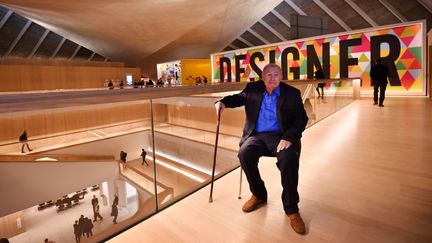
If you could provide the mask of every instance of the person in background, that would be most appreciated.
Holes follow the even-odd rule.
[[[25,145],[29,151],[29,152],[33,150],[31,149],[30,148],[28,142],[28,136],[26,132],[26,131],[25,129],[21,135],[20,134],[19,140],[22,144],[22,152],[20,153],[25,153],[24,151]]]
[[[94,222],[98,220],[96,219],[99,218],[101,220],[103,220],[103,218],[100,214],[100,208],[98,202],[94,207],[94,220],[93,220]]]
[[[150,87],[154,86],[154,83],[152,79],[150,79],[146,82],[145,86],[146,84],[146,87]]]
[[[79,243],[81,238],[82,231],[79,224],[78,225],[78,220],[75,220],[75,222],[73,226],[75,238],[77,243]]]
[[[120,89],[123,89],[124,88],[124,84],[123,80],[121,80],[119,86]]]
[[[123,151],[121,151],[120,154],[120,160],[124,163],[126,163],[127,153]]]
[[[318,83],[316,90],[318,94],[318,99],[320,96],[320,91],[319,91],[321,88],[321,97],[323,100],[324,96],[324,88],[326,84],[327,83]],[[318,67],[314,74],[315,79],[325,79],[323,71],[321,67]]]
[[[142,152],[140,156],[142,157],[142,164],[143,166],[145,162],[146,166],[148,166],[148,164],[146,160],[146,156],[147,152],[146,153],[145,149],[142,149]]]
[[[113,201],[113,204],[118,205],[119,198],[117,194],[116,193]]]
[[[241,93],[224,97],[215,104],[217,115],[226,108],[245,106],[246,120],[238,154],[241,166],[246,175],[252,195],[242,208],[243,212],[251,212],[267,202],[267,192],[264,182],[261,177],[258,166],[259,158],[263,156],[272,156],[277,157],[277,166],[281,173],[283,209],[290,220],[291,227],[299,234],[304,234],[306,230],[303,220],[300,215],[298,206],[299,196],[297,189],[298,181],[299,160],[301,145],[301,137],[308,120],[302,101],[301,93],[298,89],[281,82],[282,76],[281,68],[273,62],[263,67],[262,80],[254,82],[249,82]]]
[[[374,87],[374,94],[373,101],[374,101],[373,105],[377,105],[378,103],[378,90],[379,92],[379,107],[384,107],[383,103],[385,98],[385,93],[387,85],[387,79],[390,73],[389,72],[388,68],[384,65],[382,63],[382,59],[377,57],[376,61],[376,65],[372,66],[370,74],[371,79],[373,87]]]
[[[113,223],[116,224],[117,224],[116,219],[117,221],[118,211],[117,204],[113,203],[112,206],[111,216],[115,217],[113,219]]]
[[[109,80],[108,87],[110,89],[114,89],[114,85],[112,81],[113,80]]]
[[[98,199],[94,194],[93,197],[91,201],[93,208],[99,203]]]

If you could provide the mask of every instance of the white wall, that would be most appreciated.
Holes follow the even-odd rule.
[[[43,154],[57,154],[80,155],[105,155],[114,156],[118,161],[119,155],[122,150],[127,153],[127,160],[130,160],[139,158],[141,153],[141,149],[144,148],[147,150],[150,146],[149,139],[149,134],[148,130],[143,132],[138,132],[124,135],[87,143],[54,150],[48,151]]]
[[[0,164],[0,192],[1,198],[0,217],[17,211],[22,210],[46,201],[51,200],[55,201],[62,196],[99,183],[103,181],[112,181],[119,177],[118,161],[100,161],[96,162],[92,161],[78,162],[13,162],[3,161]]]

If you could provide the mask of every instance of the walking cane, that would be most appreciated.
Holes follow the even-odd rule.
[[[212,197],[213,191],[214,177],[215,173],[216,161],[217,150],[218,144],[219,130],[220,122],[221,110],[219,109],[218,113],[217,124],[216,133],[215,144],[213,161],[213,165],[211,183],[210,194],[209,198],[209,202],[212,203],[213,201]]]
[[[242,181],[242,171],[243,173],[242,168],[240,165],[240,179],[239,188],[239,192],[238,199],[241,199],[241,195]]]

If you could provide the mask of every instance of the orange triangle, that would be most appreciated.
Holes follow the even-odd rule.
[[[408,58],[404,59],[400,59],[400,61],[405,67],[409,67],[413,62],[415,59],[416,58]]]
[[[422,67],[420,63],[415,59],[414,60],[410,66],[409,65],[409,69],[421,69]]]

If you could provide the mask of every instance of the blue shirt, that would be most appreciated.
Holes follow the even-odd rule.
[[[279,124],[278,124],[276,108],[277,106],[277,100],[280,95],[280,88],[278,87],[269,95],[265,90],[259,113],[255,128],[255,132],[276,132],[280,131]]]

